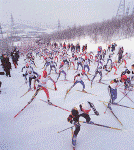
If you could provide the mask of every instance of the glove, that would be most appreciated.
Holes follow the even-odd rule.
[[[57,88],[55,86],[55,91],[57,91]]]
[[[72,125],[73,121],[72,118],[69,114],[69,118],[68,116],[67,121],[71,123]]]
[[[108,88],[111,89],[111,86],[109,84]]]
[[[95,111],[95,115],[99,116],[99,112],[97,111]]]
[[[89,79],[88,79],[89,81],[91,80]]]

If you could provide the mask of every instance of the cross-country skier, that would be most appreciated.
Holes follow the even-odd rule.
[[[78,73],[78,74],[74,76],[74,84],[67,90],[66,94],[78,83],[80,83],[83,87],[82,91],[84,92],[85,90],[85,85],[82,79],[83,79],[84,75],[86,76],[89,81],[90,81],[90,80],[85,72],[84,68],[81,73]]]
[[[132,64],[131,67],[130,72],[131,82],[131,86],[134,86],[134,64]]]
[[[66,81],[67,80],[66,77],[67,73],[65,72],[63,68],[64,68],[64,62],[62,61],[59,67],[59,71],[58,76],[56,82],[57,82],[62,72],[64,75],[64,80]]]
[[[93,81],[99,72],[100,78],[99,82],[101,82],[102,76],[103,65],[101,61],[99,61],[97,67],[95,71],[95,75],[93,77],[91,81],[91,87],[93,82]]]
[[[110,66],[108,67],[112,68],[112,58],[111,60],[112,55],[109,55],[109,58],[107,60],[106,66]],[[110,65],[109,63],[110,61]]]
[[[50,64],[51,60],[51,58],[50,57],[47,57],[46,61],[44,65],[44,66],[45,71]]]
[[[36,79],[36,80],[38,83],[37,89],[34,95],[37,95],[40,90],[44,90],[45,94],[46,93],[48,104],[52,104],[50,101],[49,92],[47,88],[47,84],[48,80],[51,80],[54,84],[55,92],[57,90],[56,83],[51,77],[47,75],[47,71],[45,70],[44,69],[42,76],[41,75],[37,78]],[[32,100],[28,103],[32,103],[30,102],[33,101],[33,99],[30,99]]]
[[[57,63],[52,60],[50,63],[50,70],[48,75],[50,75],[53,68],[55,69],[55,73],[57,74],[57,68],[56,70]]]
[[[77,71],[80,65],[82,69],[83,71],[83,66],[82,61],[83,63],[83,58],[79,57],[78,56],[77,63]]]
[[[123,56],[124,48],[122,46],[120,49],[119,47],[118,56],[118,63],[120,63]]]
[[[35,79],[39,76],[40,75],[31,68],[30,67],[27,71],[27,73],[29,77],[29,89],[27,90],[31,90],[31,85],[32,79]],[[35,80],[34,81],[34,89],[36,89],[35,84]]]
[[[90,68],[89,67],[90,63],[90,59],[86,57],[84,60],[84,69],[85,71],[87,67],[88,72],[87,70],[87,74],[89,74]]]
[[[30,67],[33,71],[33,67],[30,65],[28,64],[30,63],[25,63],[27,64],[23,67],[22,67],[21,71],[22,73],[24,68],[25,70],[25,74],[24,72],[23,76],[25,79],[25,83],[27,83],[27,77],[28,73],[27,73]]]
[[[69,66],[68,55],[66,51],[64,54],[63,52],[63,57],[62,57],[64,64],[67,63],[68,68]]]
[[[69,70],[71,68],[71,64],[73,64],[73,68],[75,71],[75,57],[73,55],[70,59],[69,64],[70,62],[69,66]]]
[[[117,78],[115,79],[111,81],[110,80],[110,85],[108,86],[108,90],[110,97],[110,103],[108,104],[114,104],[114,102],[117,98],[117,89],[119,81]]]
[[[121,82],[125,83],[124,84],[124,91],[125,93],[127,89],[128,91],[131,86],[131,82],[130,77],[131,79],[130,71],[127,69],[121,73]]]
[[[89,123],[91,119],[89,115],[90,110],[91,112],[91,108],[92,108],[94,112],[98,117],[99,113],[96,109],[93,103],[92,103],[88,101],[86,102],[84,102],[74,107],[71,111],[71,113],[67,119],[67,121],[71,123],[72,124],[74,124],[75,128],[75,130],[73,134],[72,141],[72,145],[75,146],[76,144],[76,139],[78,134],[80,130],[79,118],[82,117],[84,117],[85,118],[87,123]]]

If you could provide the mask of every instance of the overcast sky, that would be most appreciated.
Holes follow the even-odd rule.
[[[109,19],[116,15],[119,5],[121,0],[0,0],[0,22],[3,23],[9,23],[10,25],[11,12],[12,14],[15,22],[19,24],[19,22],[36,26],[40,26],[45,27],[46,25],[55,26],[58,24],[58,19],[59,19],[62,26],[69,26],[74,24],[79,25],[89,24],[91,23]],[[134,0],[126,0],[126,6],[127,8],[129,1],[130,3],[130,9],[132,9],[134,2],[133,3]]]

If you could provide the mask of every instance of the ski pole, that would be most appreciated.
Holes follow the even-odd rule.
[[[129,92],[123,96],[119,102],[116,103],[119,103],[125,96],[126,98],[127,94],[131,91],[127,91]]]
[[[105,114],[108,108],[108,105],[111,103],[109,102],[107,106],[105,112],[104,110],[104,114]]]
[[[52,103],[52,106],[59,108],[68,112],[70,112],[70,111],[66,109],[59,106]],[[42,99],[39,99],[42,101],[46,103],[48,102]]]
[[[20,98],[27,94],[30,90],[29,90],[26,92],[21,96],[20,97]]]
[[[33,95],[31,99],[26,106],[25,106],[13,117],[15,118],[28,106],[36,97],[36,96],[41,89],[40,87],[40,89],[36,91],[34,95]]]
[[[74,125],[72,126],[67,128],[63,130],[56,132],[59,133],[60,133],[64,131],[74,127]]]
[[[103,102],[104,105],[108,108],[109,108],[110,111],[120,124],[123,126],[123,125],[116,115],[114,113],[111,108],[110,108]]]
[[[104,114],[105,114],[109,106],[110,102],[112,98],[111,99],[110,88],[108,86],[108,92],[110,97],[110,101],[109,101],[105,111]],[[104,102],[103,101],[103,103],[104,103]]]
[[[80,121],[78,122],[89,124],[98,126],[108,128],[118,130],[123,130],[118,128],[117,128],[109,126],[98,124],[93,122],[89,123],[91,122],[88,123],[84,121]]]

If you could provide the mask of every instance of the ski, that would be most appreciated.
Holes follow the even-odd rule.
[[[114,113],[111,108],[112,107],[108,107],[103,101],[104,106],[107,107],[114,116],[122,126],[123,126],[123,125],[116,115]]]
[[[119,91],[123,94],[126,95],[126,96],[130,101],[134,103],[134,102],[129,96],[124,93],[125,92]]]
[[[26,105],[13,117],[15,118],[28,106],[36,97],[36,96],[41,89],[40,89],[36,91],[34,95],[33,95],[31,99],[27,104],[28,105]]]
[[[73,139],[73,127],[71,127],[71,131],[72,137]],[[75,150],[75,147],[72,145],[73,146],[73,150]]]
[[[63,108],[52,103],[51,104],[52,106],[57,107],[68,112],[71,112],[68,110]],[[42,101],[46,103],[47,103],[49,102],[42,99],[39,99]]]
[[[95,123],[91,121],[88,123],[85,121],[80,121],[78,122],[89,124],[98,126],[107,128],[117,130],[123,130],[118,128],[113,127],[100,124]]]
[[[134,108],[128,106],[117,104],[119,103],[112,103],[114,104],[111,103],[113,105],[119,106],[127,108],[134,109]],[[106,103],[110,103],[108,102],[99,100],[98,101]]]
[[[106,85],[110,85],[103,82],[96,82],[98,83]]]
[[[64,80],[58,80],[61,81],[71,81],[66,79]]]
[[[76,90],[77,91],[89,94],[96,96],[98,96],[92,93],[90,93],[86,91]]]

